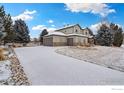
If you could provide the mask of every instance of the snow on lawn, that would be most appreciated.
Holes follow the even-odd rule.
[[[8,79],[11,75],[11,71],[9,67],[11,62],[8,60],[4,61],[0,61],[0,81],[3,81]]]
[[[40,46],[38,47],[34,47],[20,48],[16,48],[15,51],[21,63],[21,64],[24,68],[24,70],[27,75],[29,79],[32,83],[32,85],[124,85],[124,73],[119,71],[114,70],[97,65],[86,62],[62,55],[59,54],[54,51],[57,49],[62,47],[48,47]]]
[[[120,47],[124,48],[124,44]]]
[[[110,68],[115,69],[120,71],[124,71],[124,49],[123,47],[117,48],[119,47],[110,47],[100,46],[97,46],[93,47],[69,47],[57,49],[56,52],[64,55],[70,56],[74,58],[82,60],[93,63],[97,64]]]

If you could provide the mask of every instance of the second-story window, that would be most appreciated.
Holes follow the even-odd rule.
[[[87,35],[87,31],[86,30],[85,35]]]
[[[76,28],[75,32],[78,32]]]

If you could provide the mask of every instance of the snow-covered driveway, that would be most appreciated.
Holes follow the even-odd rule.
[[[15,51],[21,63],[21,64],[24,68],[24,70],[27,75],[29,79],[32,83],[32,85],[96,85],[100,84],[111,85],[124,85],[124,72],[120,72],[115,70],[110,69],[100,66],[90,63],[86,62],[62,55],[56,53],[55,50],[56,49],[60,47],[51,47],[37,46],[39,47],[35,47],[19,48],[15,49]]]

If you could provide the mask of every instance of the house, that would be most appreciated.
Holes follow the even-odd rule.
[[[79,24],[74,24],[76,25],[71,25],[70,27],[70,25],[60,29],[56,30],[53,32],[48,34],[43,37],[43,45],[48,46],[75,46],[79,45],[83,46],[84,45],[88,45],[93,44],[93,36],[91,34],[90,29],[89,31],[86,27],[86,29],[82,29]]]

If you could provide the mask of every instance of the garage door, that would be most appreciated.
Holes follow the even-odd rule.
[[[67,45],[69,46],[73,46],[73,38],[68,38],[67,41]]]
[[[45,38],[43,42],[44,45],[47,46],[53,46],[53,38],[51,37],[47,38]]]

